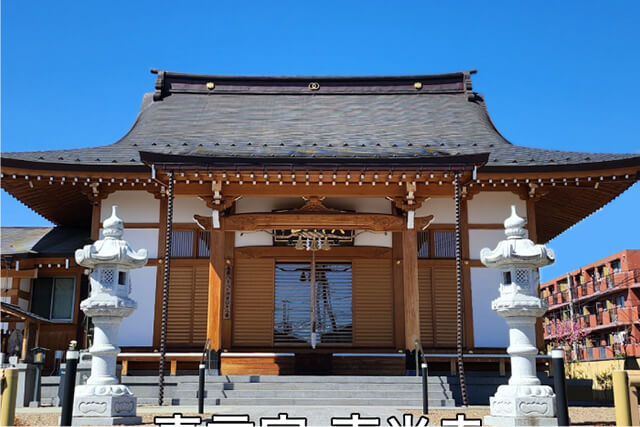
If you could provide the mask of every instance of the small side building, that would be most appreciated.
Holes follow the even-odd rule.
[[[16,349],[10,346],[11,335],[25,337],[25,343],[17,353],[20,359],[28,361],[31,357],[30,348],[37,345],[53,350],[65,348],[71,339],[83,343],[86,337],[87,322],[79,308],[80,301],[88,296],[88,281],[83,268],[76,264],[73,254],[76,249],[89,242],[89,230],[67,226],[56,227],[0,227],[2,245],[0,255],[2,261],[1,290],[1,301],[3,305],[2,340],[2,353],[10,355],[16,354]],[[34,323],[34,319],[38,320],[38,328],[28,326]],[[20,314],[24,314],[29,319],[22,319]],[[47,356],[47,363],[52,362],[52,358]],[[5,313],[5,308],[11,309],[11,313]]]

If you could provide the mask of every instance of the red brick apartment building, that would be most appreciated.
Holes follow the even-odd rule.
[[[543,319],[545,344],[549,347],[559,342],[565,346],[573,360],[597,360],[628,356],[640,356],[640,250],[624,250],[619,252],[540,285],[541,297],[548,302],[549,308]]]

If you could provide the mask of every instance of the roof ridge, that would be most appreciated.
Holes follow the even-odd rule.
[[[364,76],[298,76],[216,75],[183,73],[152,69],[151,72],[157,75],[155,86],[154,101],[160,101],[173,93],[200,94],[214,95],[219,94],[266,94],[270,95],[287,94],[310,95],[337,94],[421,94],[444,93],[468,93],[472,91],[471,74],[476,74],[476,70],[437,74],[394,75],[378,76],[374,75]]]

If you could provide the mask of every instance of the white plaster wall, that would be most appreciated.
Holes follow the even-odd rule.
[[[247,197],[237,200],[235,206],[235,213],[242,213],[271,212],[275,210],[292,209],[301,207],[304,203],[304,199],[294,197],[280,198],[258,197]]]
[[[27,311],[29,310],[29,301],[25,299],[21,298],[19,298],[18,301],[18,306],[24,310]]]
[[[323,200],[325,206],[336,209],[346,210],[364,213],[371,213],[392,214],[392,206],[390,201],[384,198],[362,198],[352,197],[350,198],[327,198]]]
[[[364,232],[357,234],[354,240],[354,246],[368,246],[387,247],[392,248],[392,232]]]
[[[3,278],[0,278],[0,288],[3,290],[7,290],[11,288],[12,284],[12,278],[5,277],[1,277]],[[7,301],[5,302],[9,302],[11,301]]]
[[[273,246],[273,238],[271,234],[266,232],[261,231],[255,232],[243,232],[235,231],[235,247],[262,246]]]
[[[455,223],[455,200],[452,198],[438,197],[434,197],[424,202],[420,208],[416,210],[416,217],[424,217],[430,215],[434,215],[433,223],[446,223],[450,224]]]
[[[499,241],[505,239],[506,237],[503,229],[492,229],[488,230],[484,229],[475,230],[469,230],[469,243],[470,259],[480,259],[480,251],[484,248],[494,249]]]
[[[148,258],[158,258],[158,249],[159,229],[147,229],[125,228],[122,239],[127,241],[134,250],[137,250],[142,248],[147,249]],[[103,239],[102,230],[100,228],[100,239]]]
[[[121,325],[118,338],[118,345],[123,346],[151,346],[153,342],[154,319],[155,311],[156,267],[143,267],[143,268],[132,270],[130,274],[132,285],[132,291],[130,297],[138,303],[138,306],[131,316],[124,319]]]
[[[479,267],[480,268],[471,268],[471,286],[472,294],[474,345],[477,347],[507,347],[509,343],[509,331],[505,321],[494,312],[491,308],[491,302],[499,296],[498,286],[500,279],[500,274],[499,270]]]
[[[118,191],[109,195],[101,204],[101,222],[111,215],[112,208],[113,204],[118,206],[118,215],[125,223],[130,222],[159,222],[159,213],[160,201],[154,197],[154,195],[146,191]]]
[[[177,196],[174,198],[173,215],[173,223],[194,223],[193,215],[210,216],[211,214],[211,209],[207,207],[206,203],[198,197],[192,196]]]
[[[504,240],[506,237],[503,229],[471,229],[469,232],[469,241],[470,259],[480,259],[480,251],[484,248],[495,249],[499,241]],[[524,235],[528,237],[528,232]]]
[[[491,191],[485,192],[481,192],[473,197],[468,203],[468,221],[470,224],[479,223],[502,223],[511,213],[511,205],[515,205],[517,212],[520,217],[526,218],[527,213],[526,202],[513,192]]]
[[[27,292],[31,292],[31,280],[33,279],[26,278],[22,278],[21,277],[19,286],[20,290]]]

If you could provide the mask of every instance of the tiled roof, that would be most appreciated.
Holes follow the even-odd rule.
[[[13,255],[48,256],[67,255],[71,255],[78,249],[91,242],[89,238],[89,231],[85,229],[65,226],[59,226],[57,227],[0,227],[1,250],[0,255],[4,256]]]
[[[487,167],[527,167],[579,165],[625,160],[640,163],[640,155],[582,153],[530,148],[513,145],[498,132],[491,121],[482,97],[471,90],[470,72],[428,76],[381,77],[248,77],[206,76],[158,72],[156,93],[147,94],[134,125],[124,137],[112,145],[78,149],[12,153],[2,153],[3,159],[10,166],[11,159],[69,165],[141,166],[140,152],[205,157],[232,161],[244,158],[284,160],[304,163],[304,159],[416,159],[490,153]]]

